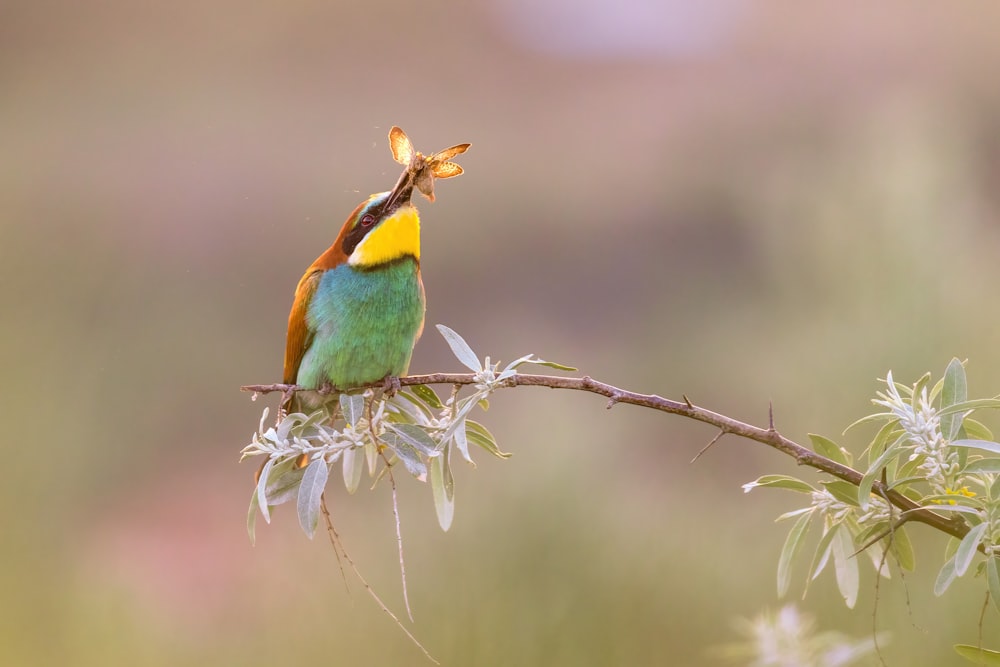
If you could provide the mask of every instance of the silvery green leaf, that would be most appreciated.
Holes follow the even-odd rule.
[[[397,434],[391,433],[385,433],[381,438],[388,448],[395,453],[398,458],[402,461],[408,472],[422,481],[425,480],[427,472],[427,465],[421,457],[420,452],[405,439]],[[439,456],[435,458],[443,458]]]
[[[1000,453],[1000,443],[982,440],[965,439],[963,440],[955,440],[951,442],[951,446],[962,447],[967,447],[989,451],[995,453]]]
[[[875,482],[880,475],[882,470],[890,459],[898,454],[899,446],[895,442],[893,445],[885,449],[879,457],[873,462],[864,476],[858,486],[858,503],[862,510],[867,510],[870,500],[871,492]]]
[[[510,458],[513,454],[504,452],[499,449],[495,438],[486,427],[479,423],[472,420],[466,419],[466,434],[468,441],[480,447],[489,453],[499,458],[504,459]]]
[[[987,426],[980,422],[971,418],[967,417],[963,420],[959,435],[964,439],[971,439],[986,440],[990,441],[995,440],[993,433]]]
[[[991,398],[985,399],[973,399],[957,403],[947,407],[942,407],[938,412],[939,416],[943,416],[948,414],[959,413],[977,409],[1000,409],[1000,399]]]
[[[434,418],[434,414],[423,401],[414,394],[404,390],[402,390],[389,400],[389,405],[398,412],[393,413],[393,421],[400,423],[412,423],[425,424]]]
[[[915,411],[919,409],[919,401],[924,389],[929,383],[931,376],[930,372],[925,372],[925,374],[918,379],[911,391],[910,401],[912,409]]]
[[[255,488],[252,494],[247,519],[247,529],[249,538],[252,546],[255,544],[255,527],[257,512],[259,505],[257,489]]]
[[[340,394],[339,401],[342,413],[347,424],[353,427],[363,419],[365,401],[363,396],[359,394]]]
[[[837,533],[831,544],[837,583],[840,591],[848,608],[853,609],[856,603],[859,589],[859,572],[857,559],[852,556],[854,545],[846,526],[842,525],[834,529]]]
[[[955,555],[954,564],[956,578],[964,575],[975,556],[977,552],[977,548],[989,524],[985,522],[972,527],[966,535],[961,541]]]
[[[478,394],[467,397],[459,402],[456,410],[451,419],[451,423],[439,437],[439,443],[447,443],[453,436],[455,430],[460,422],[465,419],[478,402]]]
[[[453,437],[457,447],[463,458],[469,463],[476,466],[469,453],[468,444],[468,440],[466,434],[466,420],[463,418],[454,431]]]
[[[1000,555],[995,555],[988,558],[986,567],[988,588],[993,606],[1000,612]]]
[[[266,493],[266,489],[271,470],[274,467],[275,459],[269,459],[264,465],[260,474],[257,486],[257,493],[258,505],[266,522],[270,524],[270,516],[268,506],[268,501]]]
[[[857,420],[846,427],[843,433],[845,434],[850,430],[855,427],[869,422],[887,419],[894,419],[895,415],[891,412],[885,412],[881,413],[877,413],[865,416]]]
[[[832,542],[839,528],[839,525],[826,526],[823,534],[817,546],[812,563],[810,580],[816,579],[826,566],[829,560],[832,548]]]
[[[953,647],[957,654],[969,661],[983,667],[993,667],[1000,666],[1000,651],[991,650],[971,645],[957,644]]]
[[[809,433],[808,436],[812,442],[814,451],[818,454],[843,465],[850,466],[849,456],[844,449],[828,438],[821,435]]]
[[[439,444],[428,433],[423,427],[412,424],[399,424],[387,423],[384,425],[406,443],[428,456],[437,456]]]
[[[957,358],[953,358],[946,368],[941,396],[941,407],[945,408],[967,401],[967,384],[965,370],[962,364]],[[958,414],[946,414],[941,417],[940,422],[941,432],[945,439],[951,440],[956,437],[962,425],[962,416]]]
[[[846,504],[857,507],[858,501],[856,487],[852,484],[843,480],[832,480],[820,482],[824,488],[828,491],[838,500]]]
[[[777,582],[778,596],[783,597],[787,592],[790,582],[792,563],[801,549],[804,537],[813,517],[811,513],[801,515],[789,532],[780,554],[777,572]]]
[[[483,369],[478,358],[471,348],[460,335],[446,326],[438,324],[437,328],[448,344],[456,358],[465,366],[474,372],[478,372]]]
[[[297,489],[304,473],[304,469],[296,467],[296,457],[291,457],[279,464],[271,471],[270,478],[266,491],[269,505],[273,507],[289,501],[297,497]],[[286,461],[291,465],[285,466]]]
[[[977,517],[981,517],[981,510],[957,503],[962,502],[980,502],[973,499],[957,495],[951,495],[949,496],[933,496],[928,500],[937,500],[943,503],[952,502],[957,504],[927,504],[922,507],[935,512],[942,512],[946,513],[951,512],[963,513],[973,515]]]
[[[430,463],[430,481],[437,517],[442,530],[447,531],[450,527],[454,514],[454,483],[447,455],[433,458]]]
[[[953,557],[946,561],[939,572],[935,583],[934,592],[936,596],[941,596],[950,586],[956,577],[955,562],[955,558]]]
[[[439,410],[443,408],[443,405],[436,393],[432,388],[426,385],[414,385],[409,388],[415,395],[431,408]]]
[[[365,457],[367,461],[369,476],[374,476],[377,466],[379,456],[376,444],[369,439],[367,439],[364,444]]]
[[[767,487],[787,489],[806,493],[810,493],[817,490],[807,483],[796,478],[784,475],[765,475],[752,482],[744,484],[742,487],[745,493],[749,493],[753,488],[762,488]]]
[[[915,553],[911,542],[905,527],[902,526],[895,528],[891,536],[893,551],[901,568],[908,571],[914,571],[915,567]]]
[[[357,447],[348,447],[343,452],[342,472],[346,490],[351,494],[355,493],[359,485],[364,467],[365,458],[363,450]]]
[[[533,358],[533,354],[527,354],[511,362],[505,367],[505,371],[513,371],[519,366],[525,363],[532,362]]]
[[[962,472],[966,474],[995,473],[1000,472],[1000,458],[986,458],[979,459],[969,462]]]
[[[325,460],[321,456],[311,462],[306,468],[299,489],[297,505],[297,511],[300,524],[303,530],[310,539],[314,537],[319,517],[321,501],[328,477],[329,469]]]

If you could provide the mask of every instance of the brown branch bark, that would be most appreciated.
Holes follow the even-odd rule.
[[[575,390],[597,394],[608,398],[607,409],[618,403],[630,404],[674,414],[715,426],[724,434],[732,434],[767,445],[793,458],[798,464],[810,467],[858,486],[865,474],[825,457],[781,435],[773,426],[773,420],[768,428],[757,427],[695,405],[686,398],[681,402],[664,398],[654,394],[642,394],[621,389],[586,376],[581,378],[526,374],[517,374],[503,382],[506,387],[531,386]],[[959,539],[968,533],[968,525],[960,517],[948,517],[921,507],[897,491],[890,489],[880,481],[875,481],[872,490],[904,513],[908,520],[920,522]],[[399,378],[400,385],[437,384],[467,385],[476,383],[475,374],[434,373]],[[272,384],[242,386],[242,391],[264,394],[273,392],[306,391],[294,385]],[[371,387],[383,387],[382,383],[375,383]]]

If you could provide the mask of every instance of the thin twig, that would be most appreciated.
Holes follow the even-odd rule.
[[[692,459],[689,463],[693,464],[719,440],[727,432],[724,430],[720,430],[717,435],[697,453]]]
[[[503,382],[506,387],[533,386],[584,391],[615,399],[615,403],[625,403],[682,416],[714,426],[729,433],[767,445],[795,459],[798,464],[810,467],[858,486],[864,477],[864,473],[823,456],[783,436],[769,424],[769,428],[760,428],[695,405],[686,398],[681,403],[652,394],[642,394],[621,389],[588,377],[583,378],[525,374],[516,374]],[[959,517],[944,516],[922,507],[896,490],[888,488],[882,481],[876,481],[872,488],[873,492],[886,497],[893,506],[910,515],[912,520],[922,523],[961,540],[969,531],[969,525]],[[401,386],[436,384],[469,385],[477,381],[475,374],[435,373],[398,378]],[[243,391],[261,393],[293,391],[309,391],[293,384],[245,385]],[[985,548],[981,543],[978,547],[982,552]],[[337,390],[318,390],[322,393]],[[369,386],[382,386],[377,383]]]
[[[345,549],[341,546],[345,558],[355,575],[378,605],[382,611],[392,618],[397,625],[406,635],[411,641],[415,645],[423,652],[425,656],[435,664],[440,665],[440,662],[434,658],[378,596],[362,575]],[[324,502],[321,502],[321,508],[326,523],[327,531],[331,541],[334,542],[336,533],[334,529],[330,515]]]

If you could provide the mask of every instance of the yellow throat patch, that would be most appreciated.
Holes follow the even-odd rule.
[[[383,221],[358,244],[348,259],[348,265],[359,267],[369,267],[390,262],[410,255],[419,261],[420,254],[420,223],[417,209],[411,206],[404,206],[387,219]]]

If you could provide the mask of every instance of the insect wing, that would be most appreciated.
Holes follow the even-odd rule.
[[[438,162],[445,162],[454,157],[467,151],[471,144],[467,143],[453,146],[442,150],[430,156],[428,159],[431,163]]]
[[[432,169],[435,176],[442,179],[449,178],[462,174],[464,170],[460,165],[452,162],[444,162],[433,164]]]
[[[414,153],[413,145],[403,130],[397,126],[393,126],[390,131],[389,136],[390,146],[394,160],[398,163],[405,165],[409,165]]]

